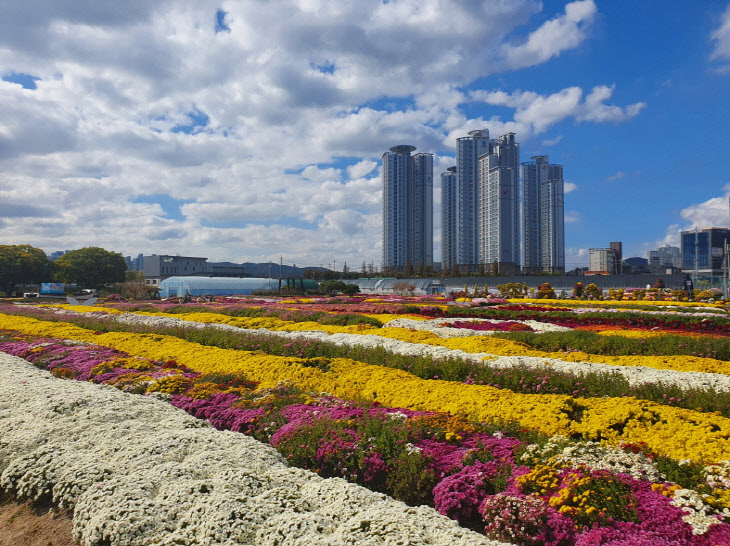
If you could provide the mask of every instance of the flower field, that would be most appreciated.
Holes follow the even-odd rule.
[[[515,300],[485,307],[448,306],[434,298],[356,298],[278,299],[233,299],[211,304],[109,303],[93,307],[0,305],[0,393],[0,487],[22,498],[47,498],[74,509],[74,534],[80,544],[508,544],[531,545],[730,545],[730,317],[720,306],[669,302],[590,302],[550,300]]]

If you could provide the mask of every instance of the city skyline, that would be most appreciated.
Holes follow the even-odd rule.
[[[606,241],[623,241],[625,257],[642,256],[665,245],[679,246],[680,231],[730,226],[726,128],[730,123],[730,0],[714,0],[693,5],[653,0],[637,3],[624,0],[424,2],[408,0],[350,2],[287,1],[277,3],[165,0],[153,3],[135,0],[121,4],[35,0],[0,3],[0,244],[30,244],[48,251],[98,246],[127,255],[163,253],[209,257],[213,261],[249,262],[284,261],[305,265],[382,262],[381,155],[388,146],[406,143],[434,155],[434,259],[450,244],[441,240],[441,174],[456,163],[455,140],[475,130],[488,129],[491,135],[516,134],[523,158],[546,155],[553,164],[564,165],[565,270],[588,265],[588,248],[604,247]]]

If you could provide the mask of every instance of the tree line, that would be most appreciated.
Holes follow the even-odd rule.
[[[58,258],[55,262],[49,259],[43,250],[29,245],[0,245],[0,289],[9,297],[13,295],[17,286],[29,284],[39,284],[45,282],[57,282],[76,285],[83,288],[101,289],[110,284],[124,282],[127,268],[125,259],[119,254],[97,247],[88,247],[71,251]]]

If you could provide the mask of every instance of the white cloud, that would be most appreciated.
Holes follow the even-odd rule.
[[[668,245],[678,247],[680,246],[680,233],[681,229],[679,224],[673,224],[667,227],[664,239],[656,240],[654,246],[646,250],[653,250],[662,246]]]
[[[613,175],[611,175],[605,178],[606,181],[614,181],[622,179],[629,177],[635,177],[641,175],[642,171],[638,170],[628,173],[620,170]]]
[[[580,267],[588,267],[588,248],[579,248],[567,247],[565,253],[566,270],[571,270]]]
[[[525,139],[568,117],[587,122],[620,121],[632,116],[632,108],[606,105],[613,88],[596,88],[586,96],[576,87],[546,96],[527,91],[511,93],[482,91],[490,98],[514,105],[514,119],[464,114],[465,86],[501,71],[541,63],[586,41],[596,10],[592,1],[569,3],[561,14],[536,29],[529,19],[543,9],[537,0],[430,1],[410,0],[383,3],[280,0],[276,2],[175,0],[79,3],[62,0],[36,0],[31,15],[27,3],[0,2],[0,74],[26,74],[37,78],[35,90],[0,80],[0,171],[2,175],[2,203],[19,205],[0,221],[0,241],[32,244],[50,251],[96,245],[133,254],[163,252],[208,256],[212,260],[276,260],[281,253],[300,264],[320,262],[325,251],[354,263],[380,261],[380,155],[392,145],[407,143],[434,154],[437,189],[440,171],[453,164],[454,138],[486,125],[496,134],[513,131]],[[223,8],[230,32],[215,33],[215,13]],[[37,196],[54,205],[54,212],[38,217]],[[152,196],[158,196],[159,203],[140,203]]]
[[[368,160],[363,160],[354,165],[347,167],[348,176],[355,179],[364,177],[372,172],[378,164],[376,161]]]
[[[645,103],[637,103],[622,107],[603,103],[611,97],[615,86],[597,86],[583,99],[583,90],[578,87],[568,87],[550,95],[541,95],[535,92],[519,91],[512,93],[479,90],[472,93],[471,98],[476,101],[515,109],[514,123],[518,129],[517,133],[522,135],[529,134],[538,135],[560,121],[570,118],[580,122],[621,122],[635,116],[645,107]]]
[[[564,14],[545,23],[536,30],[532,32],[524,43],[518,46],[504,46],[506,51],[505,55],[507,62],[511,68],[521,68],[544,62],[565,51],[576,47],[586,38],[587,32],[596,14],[597,9],[593,0],[584,0],[570,3],[566,5]]]
[[[341,170],[334,168],[329,168],[321,169],[313,165],[304,168],[301,174],[306,179],[317,182],[334,181],[339,181],[341,178]]]
[[[581,215],[579,211],[571,210],[567,211],[565,211],[564,218],[564,222],[567,223],[577,223],[581,221]]]
[[[730,183],[723,188],[725,195],[722,197],[718,197],[712,198],[702,203],[694,204],[683,209],[680,213],[681,218],[685,220],[684,230],[699,229],[711,227],[726,227],[730,226],[730,205],[729,201],[730,193]]]
[[[713,51],[710,56],[710,60],[722,60],[720,61],[730,60],[730,5],[728,5],[720,18],[718,26],[711,35],[711,39],[715,42]],[[730,70],[730,66],[726,65],[717,70],[725,72]]]
[[[621,179],[627,177],[626,173],[622,171],[617,171],[616,174],[606,177],[607,182],[608,181],[612,181]]]
[[[564,136],[560,135],[553,139],[547,139],[542,141],[541,144],[544,147],[550,147],[554,146],[558,144],[563,140],[563,137]]]
[[[564,182],[564,193],[569,193],[574,191],[578,189],[578,185],[574,183],[570,182]]]

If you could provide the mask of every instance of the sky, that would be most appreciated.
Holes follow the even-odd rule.
[[[488,129],[492,138],[514,131],[523,161],[540,154],[564,166],[566,269],[587,265],[587,250],[621,240],[626,258],[669,244],[679,247],[679,230],[730,226],[730,106],[730,1],[703,0],[690,3],[674,0],[482,0],[241,0],[129,0],[122,2],[63,0],[7,0],[0,2],[0,244],[30,244],[51,252],[95,245],[128,255],[157,253],[207,257],[210,261],[267,262],[359,269],[364,261],[379,266],[382,258],[381,155],[394,145],[409,144],[434,155],[434,257],[440,259],[440,174],[455,163],[455,140],[475,129]]]

